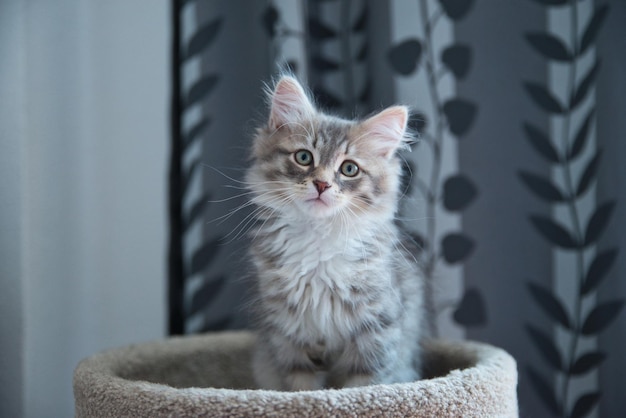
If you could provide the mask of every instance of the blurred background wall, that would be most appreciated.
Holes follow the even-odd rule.
[[[73,417],[72,372],[79,359],[103,349],[139,341],[162,338],[165,334],[166,172],[168,141],[169,48],[169,3],[165,1],[2,0],[0,8],[0,417]]]

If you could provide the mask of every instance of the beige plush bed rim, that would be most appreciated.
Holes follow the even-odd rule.
[[[503,350],[480,343],[433,341],[424,348],[427,378],[411,383],[369,386],[358,388],[301,392],[280,392],[254,389],[249,363],[255,340],[252,334],[242,331],[182,337],[124,347],[97,354],[80,362],[74,373],[75,412],[77,418],[114,417],[325,417],[518,417],[517,372],[514,359]]]

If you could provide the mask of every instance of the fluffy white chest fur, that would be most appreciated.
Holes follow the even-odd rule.
[[[280,326],[287,335],[291,335],[300,341],[321,341],[330,342],[343,340],[351,335],[359,324],[349,320],[353,316],[347,314],[346,310],[354,311],[356,307],[352,305],[355,290],[364,285],[363,280],[364,274],[380,267],[380,257],[368,255],[364,246],[364,240],[373,239],[369,235],[364,237],[368,228],[364,228],[358,233],[355,226],[350,227],[344,224],[327,221],[323,225],[310,222],[296,222],[277,225],[273,228],[277,231],[273,239],[265,243],[271,248],[271,252],[280,255],[271,268],[262,270],[261,278],[264,283],[262,293],[265,298],[287,307],[276,315],[276,325]],[[367,310],[367,306],[360,306],[359,322],[370,319]]]

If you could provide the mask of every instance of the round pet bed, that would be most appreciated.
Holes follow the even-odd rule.
[[[109,417],[244,417],[248,416],[277,417],[504,417],[518,417],[516,364],[512,357],[502,350],[488,345],[471,342],[455,342],[433,341],[424,347],[425,379],[410,383],[300,392],[283,392],[254,389],[249,360],[256,340],[250,332],[240,331],[174,338],[157,342],[140,344],[111,350],[89,357],[78,364],[74,376],[76,418]]]

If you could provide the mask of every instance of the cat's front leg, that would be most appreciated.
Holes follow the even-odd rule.
[[[336,363],[332,374],[334,385],[338,387],[356,387],[379,383],[379,376],[385,367],[386,361],[389,356],[388,349],[373,335],[362,335],[352,339],[347,345]]]
[[[301,391],[318,390],[324,388],[324,378],[321,373],[313,372],[306,370],[304,371],[290,370],[285,377],[286,390],[293,391]]]
[[[286,338],[276,335],[260,341],[254,357],[254,367],[255,377],[261,388],[290,391],[318,390],[324,388],[325,376],[317,370],[316,366],[305,349],[295,345]]]
[[[417,376],[413,370],[410,358],[404,358],[400,333],[398,329],[390,329],[382,332],[367,332],[353,337],[341,356],[337,364],[337,372],[335,376],[335,381],[339,381],[339,387],[351,387],[364,386],[373,384],[386,383],[414,380]]]

